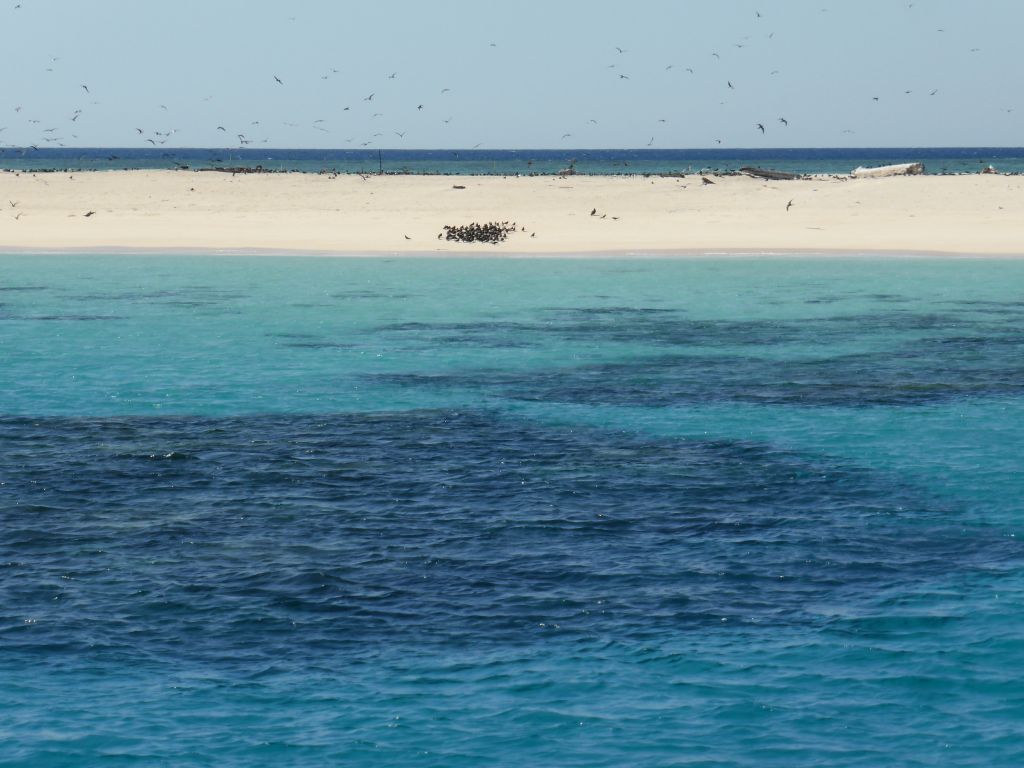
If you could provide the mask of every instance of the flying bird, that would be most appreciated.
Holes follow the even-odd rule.
[[[788,210],[792,207],[793,203],[793,200],[789,200],[786,206],[786,210],[788,213]]]
[[[82,84],[81,87],[82,88],[87,92],[85,93],[90,93],[88,86],[84,84]]]
[[[283,85],[283,81],[277,76],[275,74],[274,79],[274,80],[279,84]]]
[[[762,123],[757,123],[756,126],[762,133],[763,134],[765,133],[765,129]]]
[[[785,126],[788,126],[788,120],[783,117],[779,117],[781,118],[778,118],[780,123],[781,123]]]

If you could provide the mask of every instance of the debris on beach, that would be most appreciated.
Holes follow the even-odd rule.
[[[905,175],[919,175],[924,174],[925,170],[923,163],[905,163],[892,165],[866,168],[867,167],[859,167],[854,170],[851,175],[855,178],[874,178]]]
[[[275,173],[280,171],[265,168],[260,164],[255,166],[219,166],[199,168],[196,170],[204,172],[212,172],[231,173],[232,175],[239,174]]]
[[[503,222],[492,222],[481,224],[476,222],[461,226],[444,225],[441,229],[445,240],[461,242],[484,242],[492,244],[496,244],[505,240],[509,232],[516,231],[516,222],[503,221]]]
[[[771,180],[794,180],[802,178],[800,174],[772,170],[755,167],[746,166],[739,169],[740,173],[753,177]]]

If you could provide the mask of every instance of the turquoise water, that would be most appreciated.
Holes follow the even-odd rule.
[[[1016,765],[1024,761],[1023,622],[1024,260],[897,258],[752,258],[536,260],[0,255],[0,751],[0,765],[571,765],[833,766]]]
[[[84,170],[259,167],[267,171],[482,175],[556,174],[571,164],[579,173],[601,175],[691,173],[709,169],[731,172],[750,165],[799,174],[849,174],[855,167],[921,162],[929,174],[977,173],[990,164],[1002,173],[1024,173],[1024,149],[1011,147],[779,148],[653,149],[545,149],[523,150],[450,149],[423,150],[373,149],[350,150],[338,149],[168,148],[108,148],[0,147],[0,169],[19,171]]]

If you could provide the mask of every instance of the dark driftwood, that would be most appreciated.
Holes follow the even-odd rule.
[[[750,176],[771,180],[793,180],[801,178],[800,174],[796,174],[753,167],[742,167],[740,172]]]

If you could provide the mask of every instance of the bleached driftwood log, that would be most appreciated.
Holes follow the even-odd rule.
[[[853,178],[873,178],[904,175],[916,175],[923,174],[925,169],[923,163],[907,163],[884,166],[866,168],[864,167],[858,167],[852,173]]]

